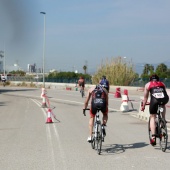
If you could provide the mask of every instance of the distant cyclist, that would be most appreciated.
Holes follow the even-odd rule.
[[[154,74],[150,77],[149,81],[150,80],[145,86],[144,91],[144,96],[143,105],[141,107],[141,111],[143,111],[145,110],[145,106],[147,102],[149,94],[150,94],[150,104],[149,108],[150,116],[150,127],[152,134],[152,140],[150,141],[151,145],[156,145],[155,136],[155,131],[156,127],[155,120],[158,107],[158,103],[159,104],[163,105],[164,111],[162,115],[162,116],[165,120],[166,109],[165,104],[167,104],[169,100],[169,96],[167,94],[165,84],[159,80],[159,77],[155,74]]]
[[[106,89],[102,86],[99,84],[100,85],[96,85],[96,86],[89,89],[88,92],[86,100],[85,99],[84,109],[86,109],[88,105],[88,103],[91,97],[90,117],[89,122],[89,136],[87,140],[89,142],[93,141],[92,140],[92,134],[94,122],[94,119],[97,112],[97,109],[100,108],[100,109],[103,114],[103,131],[104,137],[106,134],[104,127],[106,125],[108,118],[108,93]]]
[[[1,80],[4,87],[5,87],[6,83],[6,77],[3,75],[1,75]]]
[[[109,94],[110,87],[109,82],[106,78],[106,76],[102,76],[102,78],[99,83],[105,87]]]
[[[84,90],[85,84],[85,82],[84,77],[81,76],[78,81],[78,84],[81,90],[79,91]]]
[[[3,74],[1,77],[1,81],[5,83],[6,82],[6,78]]]

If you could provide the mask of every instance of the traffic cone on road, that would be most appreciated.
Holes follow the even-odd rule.
[[[50,109],[48,109],[47,114],[47,118],[46,123],[53,123],[51,116],[52,112],[52,110]]]
[[[129,100],[127,95],[122,95],[122,103],[120,107],[120,109],[122,112],[126,112],[129,111],[128,103],[128,99]]]
[[[47,93],[45,89],[46,88],[42,88],[41,99],[42,97],[42,107],[45,108],[47,107],[46,100],[46,93]]]
[[[47,108],[46,99],[44,94],[42,97],[42,106],[43,108]]]
[[[115,98],[121,98],[121,92],[120,88],[116,88],[116,93],[114,95]]]

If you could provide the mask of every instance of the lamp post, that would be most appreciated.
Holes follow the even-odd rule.
[[[46,31],[46,21],[45,14],[47,13],[43,12],[41,12],[39,13],[44,15],[44,37],[43,50],[43,88],[45,88],[45,60],[44,62],[45,58],[45,45]]]

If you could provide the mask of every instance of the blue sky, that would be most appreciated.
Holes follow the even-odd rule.
[[[169,49],[170,41],[170,0],[145,0],[141,1],[133,0],[50,0],[0,0],[0,21],[1,25],[0,32],[0,51],[5,48],[6,64],[9,67],[14,65],[14,63],[18,63],[22,69],[27,70],[27,64],[32,64],[36,63],[37,67],[42,67],[43,49],[43,42],[44,16],[39,12],[43,11],[46,12],[46,36],[45,67],[47,71],[51,69],[66,71],[72,71],[76,69],[81,73],[83,65],[87,64],[89,72],[93,71],[104,61],[113,57],[126,56],[126,60],[132,60],[133,63],[137,65],[137,71],[142,63],[155,64],[170,61],[170,47]]]

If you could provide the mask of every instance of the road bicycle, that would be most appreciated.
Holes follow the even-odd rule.
[[[82,98],[85,96],[84,90],[82,86],[81,85],[81,90],[80,90]]]
[[[104,128],[102,124],[101,125],[101,121],[99,117],[99,112],[100,110],[98,109],[96,114],[95,117],[94,124],[93,128],[92,137],[91,145],[92,149],[96,149],[98,154],[100,155],[101,154],[102,146],[102,142],[104,141],[104,137],[103,130]],[[83,109],[83,113],[85,117],[86,116],[85,111],[86,110],[90,110],[88,107],[87,109]]]
[[[163,152],[165,152],[167,148],[168,135],[166,121],[162,116],[162,113],[164,109],[162,106],[163,105],[158,105],[158,108],[156,118],[156,134],[154,135],[155,137],[155,143],[157,138],[158,138],[160,147]],[[149,141],[150,140],[152,139],[152,135],[150,127],[150,117],[148,123]]]

